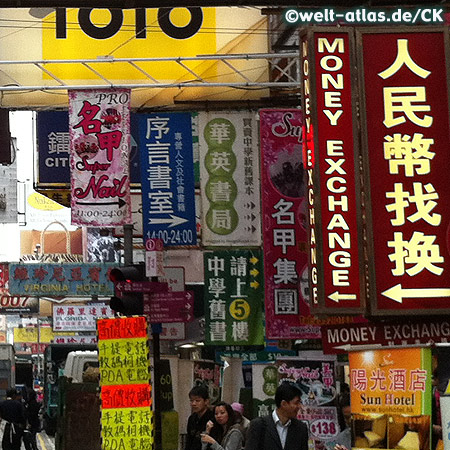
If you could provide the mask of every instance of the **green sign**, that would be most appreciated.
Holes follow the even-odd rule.
[[[212,345],[262,345],[264,336],[263,315],[263,303],[264,299],[263,290],[262,256],[260,250],[237,250],[235,251],[217,251],[205,253],[204,259],[205,269],[205,304],[206,330],[205,343]]]

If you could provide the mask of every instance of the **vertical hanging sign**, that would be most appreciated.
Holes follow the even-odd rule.
[[[264,255],[266,336],[270,339],[299,339],[304,328],[300,322],[300,296],[307,293],[308,289],[301,289],[301,280],[303,273],[308,271],[306,247],[307,236],[306,225],[305,175],[302,157],[302,114],[300,110],[260,110],[260,117],[262,204]],[[303,242],[303,249],[299,246]]]
[[[205,284],[206,326],[205,339],[208,344],[215,345],[260,345],[264,343],[263,329],[261,325],[263,320],[262,289],[262,256],[260,251],[242,250],[234,251],[218,251],[205,253]]]
[[[364,268],[362,248],[362,235],[357,231],[361,223],[359,204],[360,189],[359,174],[358,144],[353,97],[351,52],[354,46],[351,34],[347,31],[327,32],[311,29],[302,35],[301,47],[302,57],[304,109],[305,113],[305,155],[308,178],[308,202],[310,229],[311,291],[312,303],[317,312],[336,313],[361,313],[365,305]]]
[[[152,402],[151,394],[149,353],[147,333],[148,325],[145,317],[130,317],[128,318],[100,319],[97,323],[99,358],[101,397],[101,425],[102,449],[153,449],[153,420],[151,408]]]
[[[195,191],[192,134],[192,122],[190,113],[164,113],[164,114],[139,115],[139,140],[141,160],[141,175],[143,218],[144,241],[148,239],[161,239],[165,246],[176,246],[197,245],[195,206]]]
[[[130,91],[125,89],[115,89],[113,90],[77,90],[69,91],[69,119],[71,186],[71,208],[73,224],[92,226],[117,226],[131,223],[131,209],[129,169],[130,137]]]
[[[261,242],[260,218],[259,171],[256,126],[254,112],[245,112],[199,113],[200,165],[203,222],[202,233],[202,243],[206,246],[259,246]]]
[[[447,30],[435,29],[427,32],[409,30],[403,33],[365,32],[360,35],[361,45],[360,73],[364,75],[363,87],[364,91],[363,124],[365,184],[369,189],[367,206],[369,258],[373,262],[369,270],[373,314],[439,314],[450,311],[450,211],[447,200],[450,196],[448,177],[450,166],[450,153],[448,149],[449,126],[448,75],[447,57],[449,44]]]

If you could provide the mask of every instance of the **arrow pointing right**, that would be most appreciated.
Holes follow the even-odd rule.
[[[175,216],[171,214],[170,217],[162,218],[150,218],[149,220],[149,224],[169,224],[169,227],[173,227],[179,225],[188,221],[187,219],[181,217]]]
[[[338,304],[340,300],[356,300],[356,294],[342,294],[337,291],[327,297],[331,299],[331,300],[337,302]]]

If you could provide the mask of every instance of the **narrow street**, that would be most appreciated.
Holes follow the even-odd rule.
[[[54,441],[55,441],[54,437],[48,436],[45,431],[43,431],[37,434],[37,438],[38,448],[41,450],[54,450],[55,446]]]

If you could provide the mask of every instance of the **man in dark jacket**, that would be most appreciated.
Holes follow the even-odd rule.
[[[298,387],[292,383],[282,383],[276,390],[275,398],[276,408],[271,415],[255,419],[251,421],[247,436],[245,450],[308,450],[308,430],[306,425],[296,418],[301,407],[301,403],[300,399],[301,393]]]
[[[6,393],[7,398],[0,403],[0,418],[6,422],[2,442],[2,450],[20,450],[23,433],[26,427],[26,414],[25,409],[21,401],[20,402],[21,396],[15,389],[8,389]]]
[[[189,397],[191,406],[192,413],[188,420],[187,427],[187,434],[185,450],[201,450],[202,446],[201,438],[200,434],[205,431],[207,422],[214,419],[214,414],[209,407],[209,398],[208,387],[201,385],[193,387],[189,393]]]

